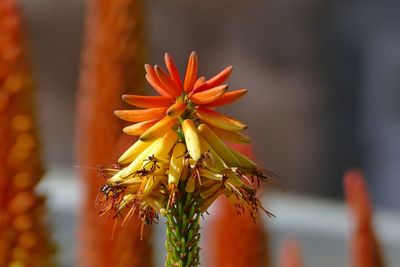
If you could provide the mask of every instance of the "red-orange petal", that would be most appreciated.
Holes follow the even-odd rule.
[[[165,53],[165,58],[164,56],[166,66],[172,80],[179,89],[182,90],[182,83],[178,70],[172,57],[167,53]]]
[[[173,95],[164,88],[163,87],[154,69],[151,65],[147,64],[145,64],[145,67],[147,75],[145,75],[145,77],[149,84],[160,94],[164,96],[172,98]]]
[[[148,108],[150,109],[136,110],[118,110],[114,111],[114,114],[118,117],[124,120],[131,122],[139,122],[151,120],[156,119],[160,119],[165,116],[166,108]]]
[[[192,52],[189,58],[187,69],[184,81],[184,90],[187,92],[189,92],[193,90],[193,87],[196,81],[197,77],[198,61],[196,52]]]
[[[229,66],[213,77],[201,84],[200,84],[194,88],[194,92],[199,92],[212,88],[221,84],[225,82],[228,78],[232,72],[233,68],[233,66]]]
[[[172,98],[163,96],[151,96],[131,95],[123,95],[122,98],[125,102],[131,105],[138,107],[147,108],[166,107],[171,105],[174,101]]]
[[[161,83],[162,87],[166,89],[166,91],[167,91],[174,96],[177,97],[182,93],[181,91],[174,83],[171,79],[160,67],[156,65],[154,68],[158,78]]]
[[[211,89],[201,92],[193,94],[190,98],[193,103],[200,105],[204,105],[209,103],[214,102],[223,96],[226,91],[228,87],[227,85],[221,85]]]
[[[240,90],[230,91],[232,92],[227,92],[221,97],[215,101],[208,104],[206,105],[209,107],[213,107],[220,106],[224,105],[229,104],[237,100],[245,94],[247,93],[247,89],[238,89]]]
[[[186,104],[180,101],[178,102],[177,102],[171,106],[170,106],[166,112],[167,115],[171,117],[178,117],[183,114],[183,113],[186,109]]]
[[[159,121],[159,119],[154,119],[156,120],[145,121],[134,124],[123,128],[123,132],[127,133],[126,134],[138,136],[142,134],[148,129],[153,126],[153,125]]]
[[[194,85],[194,88],[198,87],[199,85],[205,82],[205,78],[206,77],[202,76],[198,78]]]
[[[233,118],[214,111],[207,108],[199,107],[197,107],[196,112],[197,116],[202,120],[207,123],[215,127],[220,128],[225,130],[238,131],[243,130],[247,128],[247,126],[241,122]]]

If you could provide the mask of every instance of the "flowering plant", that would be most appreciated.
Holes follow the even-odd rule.
[[[255,195],[260,182],[277,176],[268,170],[260,170],[255,163],[245,156],[226,145],[225,141],[237,143],[249,143],[250,139],[241,133],[247,126],[241,122],[218,112],[214,108],[234,102],[248,91],[244,89],[227,92],[228,87],[225,83],[232,71],[232,65],[226,68],[218,74],[208,80],[197,75],[198,61],[196,53],[192,52],[189,59],[185,77],[182,82],[175,63],[169,54],[165,54],[165,62],[168,72],[157,66],[145,65],[147,81],[161,96],[123,95],[123,101],[142,109],[114,111],[116,116],[133,124],[124,128],[124,132],[130,135],[139,136],[139,140],[123,153],[118,162],[118,167],[107,169],[110,177],[100,190],[102,194],[97,203],[101,212],[113,212],[116,219],[122,218],[122,225],[137,212],[143,224],[150,224],[161,215],[167,218],[167,238],[166,243],[167,253],[166,266],[197,266],[199,262],[199,218],[220,195],[224,195],[235,204],[238,213],[243,213],[247,210],[254,220],[260,209],[271,216],[272,214],[265,210]]]

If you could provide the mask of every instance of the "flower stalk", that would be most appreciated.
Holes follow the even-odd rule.
[[[166,217],[166,251],[167,249],[166,267],[185,266],[198,266],[200,260],[199,255],[200,227],[199,223],[200,219],[200,213],[197,208],[198,204],[196,199],[189,193],[184,193],[184,195],[177,200],[170,209]],[[179,186],[181,192],[184,191],[185,183],[181,182]]]

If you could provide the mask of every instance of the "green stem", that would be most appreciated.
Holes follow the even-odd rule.
[[[200,214],[196,208],[198,204],[196,200],[190,193],[186,193],[184,189],[186,184],[181,182],[179,186],[180,197],[176,200],[175,204],[171,207],[166,219],[167,219],[166,226],[167,226],[166,233],[166,244],[167,254],[165,267],[195,267],[199,265],[199,250],[200,252],[199,244],[200,236],[199,232],[200,226],[199,227]]]

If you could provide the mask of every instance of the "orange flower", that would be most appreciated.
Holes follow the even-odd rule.
[[[352,169],[346,172],[344,176],[344,188],[346,197],[346,201],[354,222],[354,227],[352,231],[351,243],[352,255],[352,266],[357,267],[379,267],[384,266],[384,261],[378,239],[376,237],[372,221],[372,207],[367,189],[365,184],[363,175],[360,171]]]
[[[246,125],[235,119],[219,113],[213,110],[216,107],[228,104],[235,101],[245,94],[247,90],[243,89],[227,92],[228,85],[224,84],[233,70],[231,65],[213,77],[207,80],[203,77],[197,77],[198,61],[196,53],[192,52],[189,58],[186,74],[183,83],[176,66],[171,56],[167,52],[165,55],[165,62],[168,72],[164,71],[160,66],[155,66],[145,65],[146,73],[146,78],[149,83],[161,96],[124,95],[123,100],[129,104],[144,109],[130,110],[118,110],[114,113],[122,119],[131,122],[136,123],[123,129],[127,134],[140,136],[140,140],[145,141],[149,141],[154,140],[166,134],[169,129],[175,125],[179,117],[185,113],[201,121],[211,127],[218,136],[225,140],[240,142],[249,142],[248,138],[238,132],[246,128]]]
[[[283,244],[280,251],[279,266],[282,267],[301,267],[303,266],[303,262],[301,252],[301,248],[300,244],[296,241],[291,239],[286,239]]]
[[[248,210],[253,220],[261,208],[271,216],[262,206],[256,195],[259,182],[276,177],[273,173],[259,169],[253,161],[226,145],[224,141],[236,143],[250,143],[249,138],[239,132],[247,127],[237,120],[214,111],[215,107],[233,102],[246,93],[246,89],[226,92],[228,85],[224,84],[232,70],[231,65],[207,81],[203,77],[197,78],[197,55],[193,51],[190,56],[185,77],[183,82],[171,57],[166,53],[165,58],[168,73],[157,66],[145,65],[147,80],[161,96],[124,95],[123,99],[128,103],[146,109],[120,110],[114,112],[117,116],[134,124],[124,128],[125,133],[140,136],[138,141],[122,154],[118,161],[119,167],[107,170],[110,177],[101,189],[102,196],[97,203],[101,212],[113,211],[117,215],[126,215],[122,224],[132,216],[136,210],[140,211],[144,223],[149,224],[159,214],[166,216],[170,215],[171,209],[176,203],[176,199],[188,193],[195,202],[194,208],[198,214],[206,212],[209,207],[221,194],[234,201],[238,214]]]
[[[50,237],[50,231],[45,219],[47,212],[46,198],[42,195],[37,193],[37,184],[41,181],[44,171],[44,166],[41,156],[41,147],[37,128],[33,95],[35,89],[30,60],[28,55],[20,9],[16,0],[2,0],[0,4],[0,120],[0,164],[1,168],[0,177],[0,266],[18,266],[47,267],[54,266],[54,260],[55,246]]]
[[[230,202],[222,198],[216,202],[216,209],[211,218],[209,218],[204,230],[206,244],[204,245],[203,250],[207,256],[205,259],[205,265],[215,267],[232,267],[230,266],[241,267],[247,266],[256,267],[265,267],[269,266],[268,239],[268,235],[265,229],[263,220],[258,220],[255,224],[248,216],[237,216],[235,207]]]
[[[146,14],[143,7],[143,1],[131,0],[89,0],[87,4],[87,12],[85,18],[85,35],[82,55],[78,96],[77,102],[76,133],[76,161],[79,165],[88,166],[108,166],[112,164],[117,156],[133,140],[128,140],[126,135],[120,132],[122,121],[116,120],[113,111],[119,103],[119,95],[130,92],[134,87],[135,92],[140,93],[144,82],[141,78],[144,73],[142,69],[146,53],[146,41],[144,37],[144,22]],[[97,173],[84,167],[79,169],[80,181],[84,190],[79,214],[76,266],[115,267],[126,267],[153,266],[151,235],[151,228],[144,233],[145,240],[140,240],[138,233],[141,226],[140,221],[132,220],[122,228],[114,228],[115,219],[100,217],[93,209],[93,203],[99,193],[99,188],[104,181],[100,176],[102,169]]]
[[[117,116],[134,124],[124,128],[124,132],[134,135],[140,135],[139,140],[123,153],[118,162],[118,168],[108,169],[109,179],[100,189],[101,193],[97,203],[100,212],[113,212],[116,218],[124,217],[122,225],[138,211],[143,224],[150,224],[157,219],[159,214],[167,218],[167,266],[197,266],[199,262],[199,218],[220,195],[224,195],[235,204],[236,212],[241,214],[247,210],[254,220],[260,210],[264,211],[270,216],[274,216],[263,208],[256,194],[259,183],[276,177],[273,173],[259,169],[255,163],[245,156],[226,145],[224,141],[239,143],[248,143],[250,139],[239,132],[247,127],[237,120],[214,111],[215,107],[233,102],[245,93],[245,89],[228,92],[225,83],[233,67],[227,68],[209,80],[197,76],[197,55],[193,52],[190,57],[184,81],[180,79],[176,66],[170,56],[166,53],[165,58],[168,73],[157,66],[145,65],[147,80],[161,96],[152,96],[124,95],[123,99],[128,103],[146,109],[126,110],[119,110],[115,112]]]

